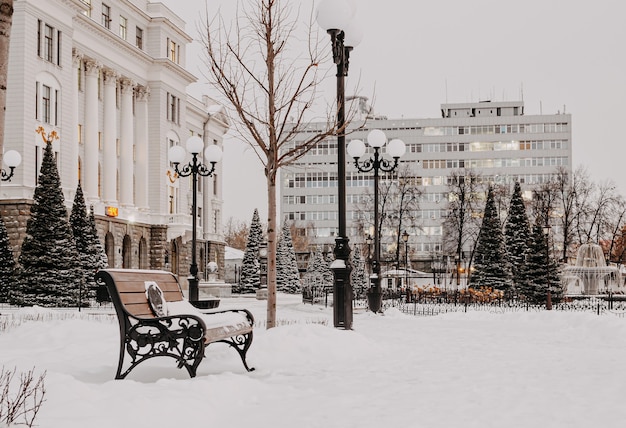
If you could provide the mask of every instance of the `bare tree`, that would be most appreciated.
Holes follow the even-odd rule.
[[[308,49],[301,49],[299,13],[292,3],[282,0],[246,0],[238,3],[236,15],[231,25],[227,24],[221,13],[204,23],[202,41],[205,49],[206,77],[225,101],[225,106],[235,118],[234,129],[238,137],[252,147],[263,165],[267,183],[268,205],[268,282],[267,327],[274,328],[276,320],[276,272],[277,222],[276,177],[280,168],[290,164],[304,155],[317,143],[338,132],[335,120],[327,117],[328,127],[303,134],[316,97],[316,88],[322,77],[318,71],[318,65],[324,58],[318,46],[317,32],[313,30],[313,8],[309,16],[307,31]],[[296,142],[296,136],[307,135],[306,139]]]
[[[480,217],[478,213],[483,210],[485,190],[482,186],[480,175],[472,170],[460,170],[452,172],[448,179],[448,195],[447,216],[443,224],[443,249],[445,254],[453,254],[457,263],[456,270],[456,276],[457,284],[460,283],[460,264],[464,251],[469,251],[467,270],[470,270],[480,228]]]
[[[231,216],[226,223],[224,230],[224,236],[226,244],[231,247],[241,250],[245,250],[248,235],[249,231],[249,227],[247,223],[237,220]]]
[[[379,223],[377,229],[379,233],[379,242],[383,243],[384,231],[392,231],[393,241],[394,261],[399,267],[400,251],[400,241],[403,230],[419,227],[420,211],[420,199],[422,192],[415,182],[415,174],[411,165],[404,163],[397,172],[388,174],[379,181]],[[374,217],[373,213],[374,207],[373,195],[365,193],[362,202],[356,204],[355,209],[358,214],[357,227],[360,232],[364,233],[373,225]]]
[[[0,165],[2,165],[2,161],[4,141],[5,111],[6,113],[6,98],[8,67],[10,35],[12,25],[13,7],[13,0],[0,0]]]

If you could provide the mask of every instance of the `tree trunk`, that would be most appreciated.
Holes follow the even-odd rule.
[[[4,142],[5,117],[6,105],[6,95],[9,53],[10,33],[12,24],[13,6],[13,0],[0,0],[0,165],[2,165],[2,155],[4,152],[3,146]]]
[[[268,267],[267,290],[268,294],[267,309],[267,330],[276,326],[276,252],[277,248],[276,241],[276,186],[274,175],[268,174],[267,179],[268,201],[268,221],[267,225],[268,255]]]

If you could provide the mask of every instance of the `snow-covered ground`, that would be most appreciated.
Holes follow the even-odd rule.
[[[353,332],[332,328],[332,309],[300,304],[300,297],[278,294],[278,327],[270,330],[257,326],[248,361],[257,371],[246,373],[235,351],[219,344],[210,346],[196,378],[190,379],[185,370],[177,370],[173,359],[157,358],[139,365],[125,380],[114,380],[119,342],[116,319],[59,319],[55,314],[44,321],[29,321],[0,333],[0,362],[7,368],[46,370],[46,401],[36,422],[40,428],[187,427],[368,428],[393,427],[586,427],[623,427],[626,422],[626,319],[611,315],[598,316],[592,313],[530,312],[498,314],[486,312],[454,313],[430,317],[412,317],[390,308],[383,316],[361,311],[355,313]],[[261,325],[265,323],[265,302],[251,298],[223,298],[220,308],[249,308]],[[10,316],[2,315],[0,322],[12,323]]]

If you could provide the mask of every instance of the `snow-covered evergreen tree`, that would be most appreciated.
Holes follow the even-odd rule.
[[[308,283],[317,286],[332,286],[334,279],[330,266],[323,253],[322,248],[318,246],[312,254],[310,255],[306,275]]]
[[[12,299],[18,305],[65,306],[75,305],[82,278],[82,268],[80,264],[75,242],[68,219],[68,215],[60,185],[58,172],[52,149],[52,141],[56,136],[53,131],[48,137],[45,148],[37,186],[34,192],[34,199],[26,229],[26,235],[23,241],[19,259],[20,269],[17,279],[17,291]]]
[[[505,227],[505,241],[508,259],[510,264],[514,292],[523,294],[528,286],[526,267],[526,261],[531,231],[524,201],[522,197],[521,188],[520,184],[516,181],[509,205],[508,218]]]
[[[8,235],[4,221],[0,215],[0,302],[8,302],[9,294],[15,282],[15,270],[16,266]]]
[[[558,266],[553,257],[550,256],[548,240],[544,232],[543,226],[538,221],[533,227],[527,260],[528,282],[528,286],[524,293],[525,299],[534,304],[546,304],[548,291],[550,290],[552,302],[556,303],[562,299],[563,291],[559,275]]]
[[[259,259],[259,246],[263,239],[263,232],[259,217],[258,211],[256,208],[254,211],[242,262],[241,279],[242,292],[252,292],[260,286]]]
[[[95,297],[96,282],[94,276],[98,269],[105,267],[102,263],[102,246],[97,235],[95,228],[95,219],[93,226],[90,221],[90,217],[87,212],[82,188],[79,181],[77,188],[70,216],[70,223],[75,240],[81,266],[83,270],[83,279],[81,297],[82,302],[88,302],[91,298]]]
[[[359,248],[355,247],[352,252],[352,264],[353,268],[351,274],[351,281],[353,289],[362,291],[365,290],[369,287],[367,275],[365,268],[365,262],[361,256],[361,252]]]
[[[511,285],[509,265],[505,248],[504,238],[501,224],[495,204],[493,190],[489,187],[484,213],[483,220],[479,233],[475,258],[475,270],[471,277],[471,282],[470,286],[475,288],[488,287],[506,292],[510,290]]]
[[[101,242],[97,233],[96,223],[94,213],[94,208],[92,204],[89,213],[89,223],[90,231],[93,237],[93,241],[95,245],[98,256],[98,260],[96,266],[97,270],[106,268],[109,266],[108,262],[108,258],[103,243]]]
[[[290,225],[285,221],[283,225],[282,231],[277,248],[277,260],[276,264],[277,274],[277,287],[278,291],[290,293],[299,293],[301,287],[300,278],[295,251],[291,236]]]

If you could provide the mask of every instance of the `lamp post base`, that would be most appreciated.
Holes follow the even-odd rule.
[[[332,263],[330,267],[334,275],[333,292],[333,319],[335,328],[342,328],[348,330],[352,330],[353,314],[352,310],[353,294],[350,278],[352,268],[349,261],[350,257],[350,249],[348,245],[348,238],[336,238],[336,246],[334,252],[336,258]]]
[[[382,300],[382,293],[379,287],[374,286],[369,288],[366,294],[368,303],[368,307],[371,312],[376,313],[381,312]]]
[[[199,288],[198,286],[199,280],[198,278],[194,276],[190,276],[189,278],[188,276],[188,283],[189,291],[188,298],[189,302],[195,302],[199,300]]]

